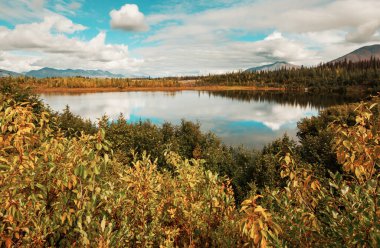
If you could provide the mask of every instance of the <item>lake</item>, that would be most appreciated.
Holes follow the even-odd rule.
[[[295,139],[297,131],[297,122],[303,118],[317,115],[319,111],[328,106],[356,101],[358,97],[350,97],[339,94],[334,95],[301,93],[246,91],[217,91],[213,92],[203,91],[181,91],[177,92],[120,92],[77,94],[41,94],[41,98],[54,110],[61,111],[68,105],[72,112],[85,118],[95,121],[106,113],[112,120],[116,120],[121,112],[130,123],[142,120],[149,120],[157,125],[166,122],[177,124],[183,119],[200,122],[202,131],[211,131],[221,138],[225,144],[233,146],[243,145],[249,148],[261,148],[266,144],[286,134]]]

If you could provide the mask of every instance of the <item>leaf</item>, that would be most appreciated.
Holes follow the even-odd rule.
[[[101,150],[102,146],[100,143],[97,143],[96,145],[96,149],[99,150]]]
[[[289,165],[289,164],[291,160],[289,156],[287,154],[287,157],[286,155],[284,159],[286,164]]]
[[[104,157],[105,163],[107,164],[109,160],[109,158],[108,154],[105,154]]]
[[[347,149],[350,149],[351,147],[351,143],[349,141],[345,140],[344,139],[343,144]]]
[[[102,232],[104,232],[106,223],[106,219],[104,215],[103,218],[101,222],[101,228]]]
[[[90,224],[91,222],[91,217],[87,215],[86,218],[87,223]]]
[[[377,105],[377,103],[372,104],[369,108],[370,109],[371,109]]]
[[[5,242],[5,246],[6,248],[10,248],[12,246],[12,242],[10,238],[6,238]]]
[[[63,224],[66,218],[67,214],[68,213],[64,213],[61,217],[61,223]]]

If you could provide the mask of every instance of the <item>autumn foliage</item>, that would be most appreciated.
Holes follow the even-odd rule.
[[[113,154],[113,143],[106,140],[106,132],[100,129],[94,134],[81,134],[67,137],[61,130],[57,119],[48,111],[36,109],[33,102],[16,101],[11,95],[1,94],[0,110],[0,246],[10,247],[16,246],[44,247],[48,246],[77,247],[307,247],[376,247],[380,244],[379,175],[380,150],[379,119],[374,113],[378,110],[378,99],[358,105],[356,109],[356,125],[350,126],[334,121],[329,127],[335,133],[334,148],[343,173],[335,172],[326,177],[316,171],[317,165],[305,163],[289,149],[280,152],[276,158],[281,165],[279,177],[284,181],[284,185],[279,184],[266,187],[258,196],[254,190],[240,206],[236,206],[230,180],[206,169],[202,160],[184,158],[169,150],[163,150],[166,167],[160,167],[156,159],[143,152],[139,155],[130,150],[133,159],[126,164]]]

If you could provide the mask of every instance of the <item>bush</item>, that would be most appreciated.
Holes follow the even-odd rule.
[[[102,247],[115,246],[136,246],[140,247],[153,246],[228,246],[237,244],[238,230],[233,223],[236,216],[233,194],[229,181],[205,170],[199,160],[184,160],[174,153],[167,153],[167,163],[174,167],[172,172],[157,170],[157,164],[143,154],[141,160],[135,159],[130,166],[121,164],[114,159],[108,143],[104,138],[106,134],[101,129],[96,135],[87,135],[83,134],[79,137],[67,138],[59,131],[50,127],[55,125],[47,112],[35,114],[29,104],[16,102],[12,99],[3,96],[0,111],[1,134],[0,139],[0,200],[2,204],[0,208],[0,245],[11,246],[98,246]],[[230,233],[229,237],[220,238],[226,233]]]
[[[334,141],[339,163],[345,174],[331,173],[326,185],[320,182],[326,178],[319,178],[313,171],[312,166],[304,165],[292,157],[290,153],[286,153],[281,159],[282,164],[281,177],[287,179],[286,187],[277,189],[267,189],[260,205],[256,203],[258,196],[244,202],[242,210],[247,211],[248,206],[252,206],[246,215],[255,215],[254,221],[259,224],[254,225],[250,219],[245,219],[243,223],[243,233],[247,243],[264,246],[267,242],[273,246],[308,247],[312,246],[321,247],[378,247],[380,243],[380,226],[379,217],[380,189],[379,185],[380,173],[380,142],[379,121],[373,113],[377,104],[362,103],[354,110],[356,122],[354,126],[338,123],[331,124],[329,128],[331,132],[335,133]]]
[[[301,156],[297,155],[298,147],[286,137],[270,144],[260,153],[249,153],[243,149],[227,150],[218,144],[209,146],[211,155],[205,152],[202,135],[187,139],[186,144],[200,143],[201,154],[214,158],[212,164],[222,167],[212,167],[235,176],[230,180],[206,169],[207,165],[203,159],[186,159],[169,149],[162,149],[165,167],[161,166],[145,152],[130,152],[127,164],[111,151],[112,142],[106,140],[106,132],[101,128],[96,133],[67,136],[58,128],[59,124],[47,111],[36,112],[31,103],[14,101],[10,95],[0,95],[0,241],[0,247],[20,246],[43,247],[47,246],[126,247],[265,247],[269,246],[280,247],[378,247],[380,243],[380,186],[380,142],[378,97],[372,102],[362,103],[352,110],[355,123],[336,121],[328,126],[327,131],[334,133],[333,146],[341,172],[332,173],[327,177],[317,169],[319,164],[306,164]],[[177,129],[166,125],[163,132],[157,131],[157,137],[168,140],[176,133],[197,134],[197,130],[187,124]],[[240,200],[252,184],[251,196],[242,202],[239,212],[236,208],[232,182]],[[117,143],[116,134],[125,135],[124,130],[134,130],[124,121],[116,125],[125,125],[112,135]],[[236,161],[231,169],[226,166],[229,161]],[[105,124],[105,117],[99,127],[113,127]],[[251,176],[243,177],[246,171],[252,171]],[[184,150],[191,151],[190,146],[184,146]],[[149,126],[140,128],[151,131]]]

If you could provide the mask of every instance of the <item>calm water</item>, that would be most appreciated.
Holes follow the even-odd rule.
[[[292,94],[281,92],[257,92],[243,91],[211,92],[183,91],[181,92],[123,92],[80,94],[42,94],[41,98],[55,110],[60,111],[68,105],[73,113],[95,121],[106,113],[112,119],[117,119],[120,113],[124,114],[128,121],[132,122],[148,119],[157,124],[161,124],[165,121],[178,124],[183,119],[200,122],[202,131],[212,131],[223,140],[226,144],[234,146],[242,145],[252,148],[260,148],[286,133],[296,139],[297,124],[302,118],[317,115],[319,110],[332,105],[352,101],[356,99],[338,95],[333,96],[309,94]]]

